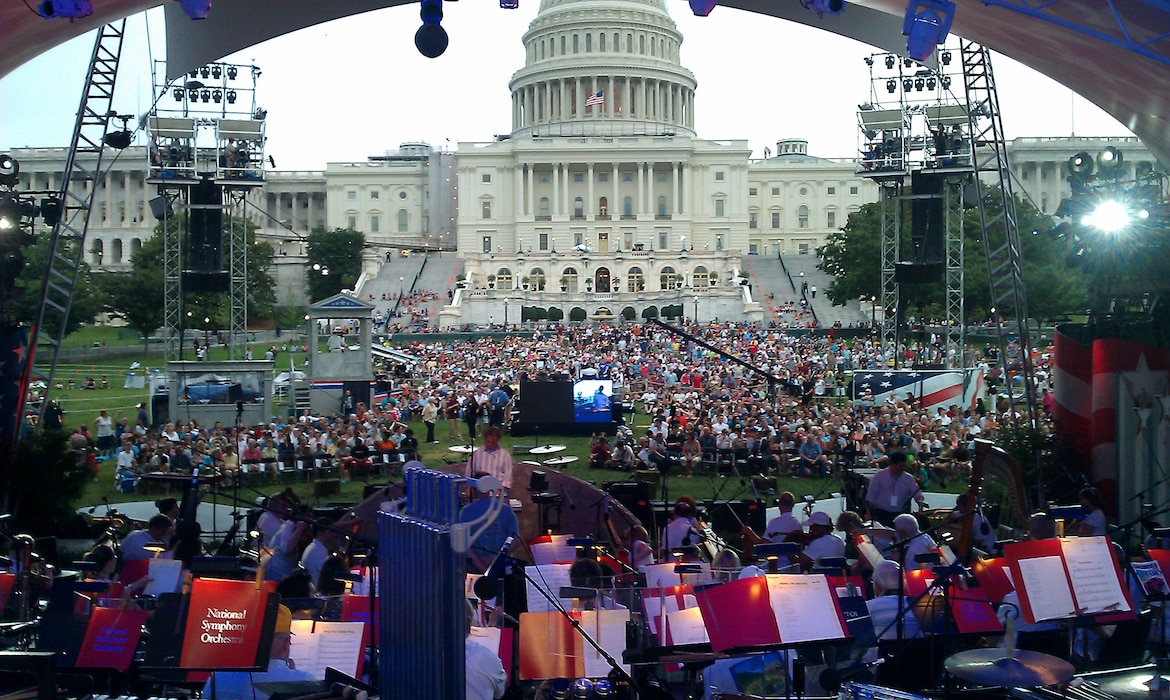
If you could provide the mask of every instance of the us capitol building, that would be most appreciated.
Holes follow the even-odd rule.
[[[498,318],[505,297],[519,319],[519,306],[534,306],[584,309],[590,318],[604,319],[654,306],[681,305],[701,318],[767,320],[749,285],[744,256],[810,255],[861,206],[879,198],[874,181],[857,176],[857,158],[826,159],[809,156],[805,140],[785,138],[754,160],[746,140],[702,140],[694,133],[697,81],[680,60],[681,35],[661,0],[545,0],[524,36],[526,61],[510,80],[512,130],[487,143],[462,142],[456,152],[441,152],[417,142],[361,162],[328,163],[323,171],[267,171],[264,183],[249,195],[259,235],[275,243],[278,304],[304,305],[304,235],[317,228],[362,230],[370,244],[357,290],[378,276],[387,256],[379,245],[418,249],[456,249],[456,260],[445,253],[435,264],[449,265],[458,290],[437,320],[443,327]],[[88,235],[86,262],[100,269],[127,269],[132,253],[153,233],[145,147],[131,147],[100,181]],[[1127,162],[1150,158],[1136,138],[1016,138],[1008,147],[1018,185],[1041,210],[1051,214],[1069,190],[1062,167],[1071,154],[1112,144],[1126,150]],[[67,153],[61,148],[12,149],[21,166],[22,186],[50,189],[58,184]]]

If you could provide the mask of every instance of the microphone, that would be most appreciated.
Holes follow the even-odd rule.
[[[496,597],[499,590],[499,584],[498,580],[504,573],[503,569],[508,558],[507,553],[515,540],[515,535],[509,535],[504,542],[486,572],[474,582],[473,589],[475,595],[482,600],[488,600]]]
[[[883,657],[874,661],[850,667],[843,671],[835,668],[827,668],[821,671],[818,677],[818,681],[822,688],[830,692],[837,692],[843,682],[860,675],[886,662],[887,658]]]
[[[88,514],[92,514],[97,510],[98,505],[103,504],[108,504],[109,493],[103,496],[99,503],[95,504],[88,509]]]

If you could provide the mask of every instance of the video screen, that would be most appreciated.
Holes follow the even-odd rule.
[[[571,384],[563,381],[532,381],[520,383],[519,423],[538,425],[567,424],[573,422]]]
[[[574,420],[578,423],[609,423],[612,418],[613,381],[608,379],[586,379],[573,382]]]

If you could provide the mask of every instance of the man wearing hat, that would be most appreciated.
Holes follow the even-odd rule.
[[[839,557],[845,557],[845,544],[842,539],[833,535],[833,525],[830,516],[822,511],[815,511],[805,523],[808,527],[808,541],[799,556],[799,562],[803,570],[808,570],[817,564],[821,559]]]
[[[267,700],[270,694],[257,689],[257,685],[266,683],[296,681],[315,680],[310,672],[297,670],[289,657],[291,645],[291,630],[292,614],[288,607],[279,605],[267,672],[215,672],[207,681],[203,689],[203,697],[219,700]]]

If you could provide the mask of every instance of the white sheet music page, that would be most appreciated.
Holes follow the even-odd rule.
[[[1022,559],[1018,563],[1023,580],[1020,582],[1032,610],[1033,622],[1069,617],[1075,613],[1076,606],[1065,578],[1065,565],[1059,556],[1046,556]]]
[[[528,607],[528,612],[548,612],[556,610],[545,596],[540,593],[541,588],[555,598],[559,598],[560,589],[571,585],[569,574],[571,564],[546,564],[528,568],[529,578],[526,583]],[[571,601],[561,601],[566,608],[571,608]]]
[[[582,612],[581,622],[582,628],[599,643],[606,652],[621,664],[628,671],[629,665],[622,663],[623,655],[626,649],[626,623],[629,618],[628,612],[620,611],[603,610]],[[578,640],[583,651],[584,676],[588,678],[605,678],[612,669],[609,664],[593,647],[583,640]]]
[[[696,607],[667,613],[669,627],[671,638],[671,644],[675,646],[690,644],[711,643],[699,608]]]
[[[1131,610],[1121,587],[1120,578],[1113,562],[1110,542],[1105,536],[1061,539],[1061,545],[1076,601],[1083,613],[1120,612]]]
[[[809,575],[767,575],[767,581],[770,601],[782,642],[786,644],[808,641],[842,638],[846,636],[835,593],[823,574]]]

